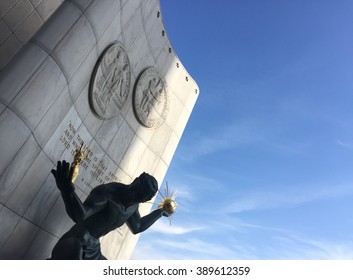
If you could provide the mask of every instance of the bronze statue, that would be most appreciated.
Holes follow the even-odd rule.
[[[130,230],[135,234],[142,232],[147,229],[157,220],[162,216],[171,216],[164,207],[160,207],[142,218],[138,210],[139,203],[147,202],[153,198],[158,190],[158,185],[156,179],[147,173],[143,173],[133,181],[130,185],[114,182],[100,185],[94,188],[83,203],[81,201],[75,192],[75,188],[72,182],[72,177],[75,169],[66,161],[58,161],[56,170],[51,171],[55,178],[57,187],[60,191],[65,204],[67,214],[76,223],[73,227],[61,237],[53,249],[51,259],[106,259],[101,252],[99,238],[126,223]]]

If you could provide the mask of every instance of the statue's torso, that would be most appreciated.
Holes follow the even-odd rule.
[[[128,219],[131,215],[135,213],[138,208],[138,204],[125,208],[122,204],[114,202],[113,200],[109,199],[106,205],[102,210],[95,214],[89,217],[82,222],[83,226],[95,237],[98,238],[119,227],[123,225]]]

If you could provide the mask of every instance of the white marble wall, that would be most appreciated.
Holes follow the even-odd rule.
[[[84,164],[75,183],[78,194],[83,200],[93,187],[100,183],[114,181],[129,183],[143,171],[154,175],[161,183],[166,172],[198,96],[198,87],[182,65],[171,46],[164,28],[158,0],[73,0],[64,2],[38,32],[0,73],[0,214],[0,259],[44,259],[50,256],[51,249],[62,234],[73,225],[65,212],[64,206],[50,171],[58,160],[72,160],[72,153],[81,140],[94,152],[89,161]],[[98,119],[91,111],[88,100],[88,88],[93,68],[104,49],[116,40],[122,42],[128,53],[132,72],[131,87],[127,102],[117,116],[109,120]],[[141,126],[135,117],[132,106],[132,92],[134,83],[142,70],[152,66],[156,67],[165,78],[169,88],[170,108],[166,121],[159,128],[149,129]],[[129,258],[139,235],[133,236],[125,225],[102,238],[103,252],[110,259],[124,259]],[[142,215],[149,212],[150,204],[141,205]],[[31,1],[32,5],[43,1]]]
[[[49,18],[62,3],[65,0],[1,0],[0,3],[0,72],[18,52],[30,39]]]

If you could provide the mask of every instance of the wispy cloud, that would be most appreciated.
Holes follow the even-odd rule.
[[[283,120],[275,120],[268,116],[255,116],[239,120],[235,120],[227,124],[196,133],[189,140],[188,144],[180,147],[176,156],[180,159],[186,161],[192,161],[204,156],[212,155],[224,151],[231,151],[235,149],[246,148],[263,149],[272,151],[273,153],[288,154],[299,154],[304,155],[303,151],[307,150],[312,145],[316,143],[313,140],[304,138],[298,139],[286,138],[285,135],[291,135],[293,132]]]
[[[307,235],[302,232],[298,232],[288,229],[259,224],[249,223],[241,219],[225,215],[221,218],[217,220],[212,220],[203,227],[193,226],[187,231],[188,226],[170,226],[165,223],[159,225],[153,230],[151,229],[142,236],[137,246],[133,255],[133,259],[254,259],[296,259],[300,260],[313,259],[353,259],[353,241],[334,238],[330,239],[326,239],[321,235]]]
[[[133,254],[133,259],[151,259],[155,258],[164,259],[167,254],[168,259],[239,259],[244,257],[244,252],[252,251],[245,247],[248,245],[243,246],[243,249],[241,245],[236,249],[232,248],[231,244],[226,244],[220,240],[217,242],[206,241],[196,238],[189,238],[184,240],[166,239],[155,241],[150,240],[150,243],[144,242],[138,245]],[[249,260],[255,256],[249,256]]]
[[[289,259],[303,259],[336,260],[353,259],[353,242],[341,242],[324,240],[319,238],[314,239],[314,238],[303,237],[299,235],[291,234],[291,235],[279,237],[277,239],[279,247],[275,253],[277,255],[271,256],[274,258]]]
[[[336,143],[340,146],[350,150],[353,150],[353,143],[347,143],[340,140],[336,140]]]
[[[348,185],[346,186],[337,186],[329,188],[309,188],[300,187],[297,192],[291,191],[287,188],[281,188],[286,191],[280,192],[276,191],[260,192],[247,194],[247,196],[242,198],[235,198],[222,209],[226,213],[238,213],[246,211],[250,211],[268,209],[282,208],[301,204],[319,200],[330,199],[336,197],[340,197],[353,194],[353,185]]]
[[[253,121],[247,120],[245,121],[240,121],[234,122],[225,126],[220,127],[212,131],[208,131],[202,135],[198,135],[194,140],[193,143],[189,143],[187,146],[183,146],[183,149],[178,152],[177,156],[184,160],[192,160],[201,156],[215,153],[244,145],[253,143],[262,140],[264,136],[258,126]]]
[[[150,229],[151,232],[156,232],[164,234],[173,235],[180,235],[190,233],[196,231],[200,231],[204,229],[203,227],[193,226],[180,226],[172,225],[172,227],[168,221],[162,221],[160,220],[156,222]]]

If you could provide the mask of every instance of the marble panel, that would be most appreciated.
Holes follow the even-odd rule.
[[[178,120],[180,114],[183,108],[183,105],[179,99],[177,98],[172,90],[168,90],[168,92],[170,100],[170,105],[168,114],[165,122],[169,127],[173,128]]]
[[[89,85],[90,79],[95,65],[98,59],[97,48],[93,47],[89,54],[85,57],[83,61],[69,82],[69,87],[72,98],[75,101],[86,85]],[[88,99],[88,93],[87,91],[86,95],[87,101]]]
[[[1,130],[0,139],[0,147],[6,147],[6,149],[2,149],[0,160],[0,174],[3,172],[30,134],[30,132],[26,125],[11,111],[11,110],[7,109],[1,113],[0,118],[0,132]]]
[[[20,49],[21,49],[22,45],[13,33],[8,38],[0,47],[0,70],[2,70],[8,63],[17,53]]]
[[[116,164],[119,164],[130,144],[134,136],[134,132],[133,131],[128,124],[124,121],[119,128],[110,145],[107,153]]]
[[[123,41],[122,33],[120,33],[118,37],[118,41],[120,42],[124,42]]]
[[[53,51],[53,57],[61,67],[65,73],[68,80],[70,80],[81,64],[90,51],[94,48],[96,43],[96,39],[94,33],[90,24],[85,16],[81,16],[80,18],[68,32],[59,44],[58,44]]]
[[[44,0],[30,0],[30,1],[34,7],[35,8]]]
[[[132,248],[135,248],[137,242],[139,237],[139,235],[135,235],[130,232],[132,231],[128,231],[126,235],[123,243],[121,247],[118,255],[110,257],[112,259],[130,260],[130,256],[132,252]]]
[[[145,172],[150,174],[153,175],[153,173],[160,159],[159,157],[158,157],[147,147],[143,153],[143,154],[140,161],[139,162],[134,174],[133,177],[134,178],[138,177],[141,173]]]
[[[121,14],[120,11],[115,17],[108,27],[106,29],[102,35],[97,42],[98,54],[102,54],[105,49],[115,41],[119,41],[118,40],[119,35],[121,35],[121,26],[120,22]]]
[[[0,20],[0,46],[11,34],[11,32],[5,23],[1,18]]]
[[[32,133],[41,147],[44,148],[44,147],[59,125],[72,106],[72,101],[69,94],[68,87],[67,85],[61,92],[48,110],[44,116],[40,121]]]
[[[167,36],[164,25],[161,19],[162,18],[154,18],[152,17],[147,23],[153,23],[149,26],[146,26],[146,21],[145,22],[145,31],[149,47],[152,54],[155,60],[157,60],[168,41]],[[171,53],[173,49],[170,49]],[[168,51],[169,53],[169,48],[168,47]],[[170,46],[170,44],[167,45]]]
[[[12,8],[3,18],[10,30],[15,31],[17,28],[23,21],[26,18],[32,13],[34,9],[29,0],[20,0],[16,5],[12,7]]]
[[[117,170],[115,172],[115,176],[116,180],[114,181],[125,184],[130,184],[133,180],[134,178],[131,177],[122,170],[123,169],[117,168]]]
[[[18,151],[16,155],[13,159],[7,166],[5,170],[0,177],[0,200],[3,204],[6,202],[19,183],[40,153],[40,148],[32,135],[26,140],[26,141],[23,145]]]
[[[60,196],[60,191],[57,189],[55,179],[53,175],[49,174],[45,181],[37,193],[27,209],[24,215],[26,219],[40,227],[43,222],[59,196]],[[52,168],[56,167],[53,164]]]
[[[35,196],[38,191],[48,176],[53,166],[50,161],[43,152],[41,152],[31,166],[14,191],[9,198],[5,205],[17,213],[23,215]]]
[[[121,115],[119,113],[119,115],[111,119],[103,121],[102,125],[99,128],[95,136],[94,137],[95,139],[103,149],[104,150],[108,150],[108,148],[117,132],[123,121],[123,119]]]
[[[195,84],[192,79],[188,72],[182,66],[182,71],[181,75],[179,75],[178,79],[175,84],[172,85],[174,92],[181,101],[184,105],[187,99],[188,99],[189,95],[195,93]]]
[[[147,128],[143,126],[140,126],[135,133],[141,140],[141,141],[147,145],[150,141],[153,135],[154,131],[154,129]]]
[[[141,1],[141,10],[142,18],[144,22],[145,29],[148,30],[148,25],[152,23],[154,19],[161,18],[161,12],[160,8],[159,1],[154,0],[150,0],[148,1]],[[159,14],[156,13],[159,12]]]
[[[136,135],[131,142],[128,149],[127,150],[119,165],[120,168],[126,172],[129,176],[133,177],[133,176],[138,165],[141,160],[145,150],[146,150],[146,144],[141,141]]]
[[[187,123],[190,116],[190,112],[184,107],[180,114],[179,118],[174,128],[175,133],[181,138],[182,135]]]
[[[155,62],[152,55],[150,53],[147,40],[146,41],[145,31],[143,27],[143,22],[141,16],[140,10],[137,10],[132,16],[130,20],[122,30],[123,42],[129,55],[131,69],[133,74],[136,79],[141,71],[146,68],[150,66],[154,65]]]
[[[42,230],[39,230],[34,239],[30,245],[23,258],[23,259],[30,260],[45,260],[51,257],[51,252],[58,240],[56,237]]]
[[[155,130],[153,135],[148,145],[148,146],[157,156],[161,156],[168,142],[172,132],[172,130],[169,126],[164,123],[160,127]]]
[[[163,152],[161,157],[163,161],[169,165],[172,159],[179,142],[180,138],[176,134],[175,132],[172,132],[169,139],[167,144]]]
[[[62,0],[43,0],[38,6],[36,9],[43,20],[46,21],[54,12],[62,3]]]
[[[75,101],[74,105],[77,112],[82,120],[86,118],[87,115],[90,110],[89,100],[88,93],[89,87],[89,83],[87,83]]]
[[[0,259],[11,260],[22,259],[29,246],[29,245],[34,238],[37,233],[39,229],[31,223],[26,220],[22,218],[17,225],[9,238],[0,252]]]
[[[0,116],[1,114],[6,108],[6,106],[1,103],[0,104]]]
[[[126,117],[125,115],[125,119],[126,121],[135,133],[139,130],[140,126],[141,126],[136,117],[134,111],[133,107],[131,106],[128,111]]]
[[[72,228],[73,225],[74,227],[75,223],[75,222],[69,218],[68,218],[66,223],[65,224],[61,229],[60,234],[59,232],[59,236],[61,236]]]
[[[121,5],[121,25],[125,30],[125,25],[129,22],[132,16],[140,7],[141,0],[128,0],[130,1],[122,2]]]
[[[127,0],[120,0],[121,6],[122,7],[126,4]]]
[[[64,75],[51,57],[48,57],[45,61],[35,73],[16,97],[10,104],[10,108],[20,116],[32,131],[43,117],[60,93],[67,84]],[[31,103],[31,107],[27,105]]]
[[[39,29],[43,23],[43,21],[36,11],[33,11],[29,17],[23,22],[15,32],[16,37],[19,39],[22,44],[25,44]]]
[[[14,6],[20,1],[18,0],[3,0],[1,1],[0,2],[0,17],[2,17]]]
[[[139,74],[145,69],[154,65],[155,61],[149,49],[147,41],[145,37],[146,36],[142,36],[138,39],[140,40],[135,41],[131,48],[128,52],[133,58],[132,60],[131,67],[133,67],[133,69],[132,73],[135,78],[138,78]]]
[[[153,174],[159,184],[160,187],[162,183],[163,181],[166,173],[168,169],[168,165],[162,160],[161,159],[158,163],[156,168]]]
[[[40,66],[46,58],[49,55],[40,48],[34,44],[28,43],[20,52],[14,59],[0,74],[0,101],[6,105],[8,105],[12,101],[27,82],[33,74]]]
[[[189,94],[184,104],[186,109],[191,113],[194,107],[196,102],[199,95],[199,89],[196,83],[192,80],[191,83],[193,84],[193,88]]]
[[[91,4],[85,12],[85,13],[95,32],[96,38],[99,39],[111,23],[115,17],[119,13],[120,7],[120,0],[94,0]]]
[[[77,144],[75,139],[78,129],[82,122],[73,105],[62,121],[58,127],[52,135],[43,149],[52,162],[55,163],[59,160],[63,160],[62,155],[65,150],[72,150],[73,141],[75,140],[76,146]]]
[[[0,219],[1,223],[0,232],[0,248],[2,248],[8,239],[11,235],[14,229],[18,223],[20,221],[21,217],[6,207],[2,207],[0,211]]]
[[[175,74],[177,78],[180,73],[181,73],[180,68],[181,63],[174,53],[169,51],[169,47],[170,48],[169,44],[165,44],[156,62],[155,66],[159,71],[162,76],[166,77],[167,73],[171,71],[172,71],[169,76],[168,78],[169,79],[173,77]],[[168,85],[171,81],[167,80]]]
[[[140,203],[139,207],[139,211],[142,217],[143,216],[144,216],[150,213],[153,206],[151,203]],[[153,202],[154,201],[156,197],[152,198],[151,202]],[[160,200],[159,199],[158,197],[156,202]]]
[[[93,1],[94,0],[68,0],[71,1],[73,3],[83,11],[85,11]]]
[[[143,126],[141,126],[137,129],[136,134],[142,141],[143,142],[144,142],[147,146],[154,133],[154,129],[147,128]]]
[[[88,113],[83,121],[91,135],[94,136],[96,135],[98,131],[104,120],[97,118],[97,116],[90,110],[89,109]]]
[[[173,91],[176,96],[184,103],[181,99],[179,95],[180,95],[179,88],[180,88],[178,84],[181,80],[182,79],[184,79],[183,83],[186,83],[185,76],[186,78],[181,62],[175,57],[170,65],[163,65],[160,71],[163,73],[168,85],[168,88]]]
[[[62,39],[82,14],[82,13],[75,5],[68,1],[65,1],[58,9],[53,15],[47,23],[39,31],[32,40],[42,47],[48,52],[50,53],[55,47]]]

